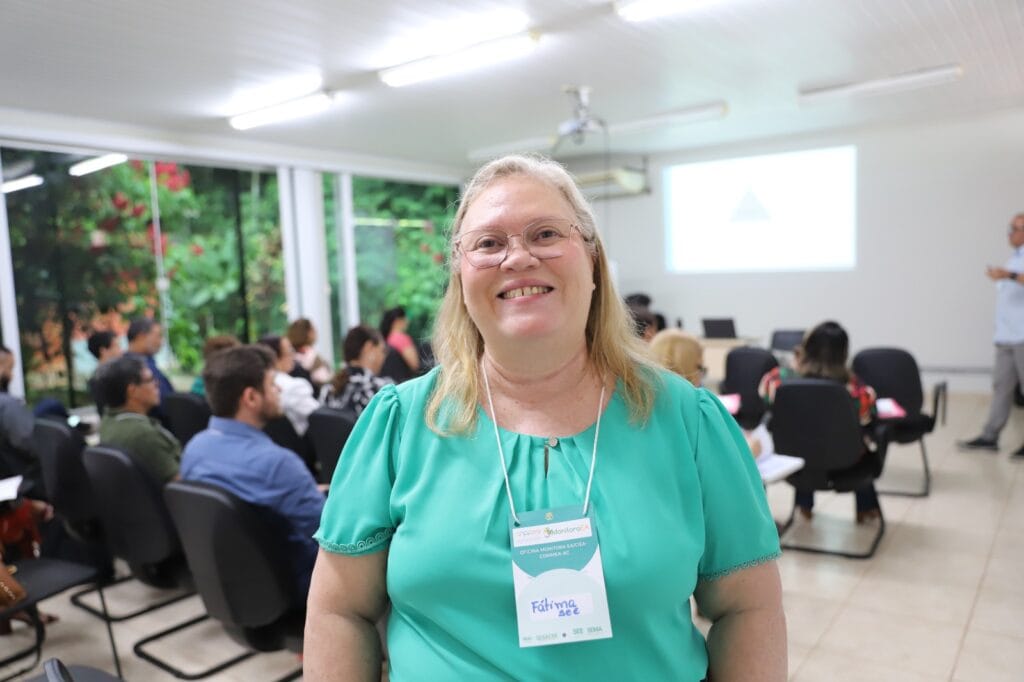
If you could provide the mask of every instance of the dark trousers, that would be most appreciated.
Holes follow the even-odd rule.
[[[856,512],[862,512],[877,509],[880,507],[878,499],[873,483],[870,483],[865,486],[854,491],[856,500]],[[796,505],[809,510],[813,508],[814,502],[814,491],[796,489],[795,494],[795,499]]]

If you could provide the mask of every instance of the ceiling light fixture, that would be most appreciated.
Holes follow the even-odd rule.
[[[632,22],[638,22],[669,15],[697,9],[703,6],[711,4],[718,0],[634,0],[630,2],[623,1],[614,3],[615,12],[624,20]]]
[[[799,90],[799,103],[804,104],[811,104],[844,98],[863,97],[900,92],[953,82],[962,78],[965,69],[959,64],[949,64],[941,66],[926,68],[884,78],[824,87],[803,89]]]
[[[83,161],[75,164],[70,167],[68,171],[70,175],[78,177],[123,163],[127,161],[127,155],[118,153],[112,153]]]
[[[229,124],[237,130],[245,130],[260,126],[291,120],[324,112],[330,105],[333,97],[325,91],[321,91],[300,98],[230,117]]]
[[[723,101],[719,101],[702,105],[680,109],[644,118],[609,125],[609,133],[620,134],[634,132],[652,128],[700,122],[724,118],[728,112],[728,104]]]
[[[428,57],[397,66],[379,70],[378,75],[382,82],[392,87],[399,87],[419,82],[473,70],[519,57],[529,53],[535,48],[540,38],[539,34],[523,33],[516,35],[478,43],[463,49],[445,54]]]
[[[24,176],[20,178],[4,182],[0,186],[0,193],[7,194],[21,190],[42,185],[45,181],[40,175],[32,174],[33,175]]]

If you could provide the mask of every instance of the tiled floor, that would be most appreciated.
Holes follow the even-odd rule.
[[[790,680],[802,682],[882,680],[888,682],[992,682],[1024,680],[1024,461],[1011,461],[1007,453],[1024,442],[1024,410],[1016,410],[1001,439],[1005,448],[1000,454],[958,452],[954,440],[976,435],[987,408],[987,395],[952,395],[948,422],[927,440],[934,478],[932,495],[925,499],[882,497],[888,529],[874,559],[860,561],[788,551],[780,561],[788,623]],[[44,655],[110,669],[109,649],[102,624],[59,597],[46,603],[46,609],[60,615],[62,622],[50,627]],[[145,634],[203,612],[196,597],[114,627],[127,679],[163,681],[175,679],[131,654],[131,645]],[[793,530],[802,540],[860,544],[867,540],[870,529],[853,527],[853,496],[818,494],[813,522],[799,523]],[[178,635],[156,651],[192,670],[238,649],[212,622]],[[209,680],[276,680],[299,665],[294,653],[262,654]],[[890,451],[883,484],[911,488],[919,482],[919,450],[913,446],[898,446]],[[789,512],[792,490],[783,482],[769,488],[769,499],[777,519]],[[112,589],[112,607],[135,600],[139,588],[129,585]],[[0,640],[0,651],[29,639],[25,631]]]

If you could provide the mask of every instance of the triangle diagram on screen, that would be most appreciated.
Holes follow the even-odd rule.
[[[748,187],[745,193],[734,209],[731,220],[735,222],[769,221],[771,217],[765,207],[752,189]]]

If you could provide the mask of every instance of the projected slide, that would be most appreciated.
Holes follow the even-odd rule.
[[[685,273],[832,270],[853,269],[856,263],[856,147],[840,147],[679,165],[665,169],[667,244],[668,270]]]

